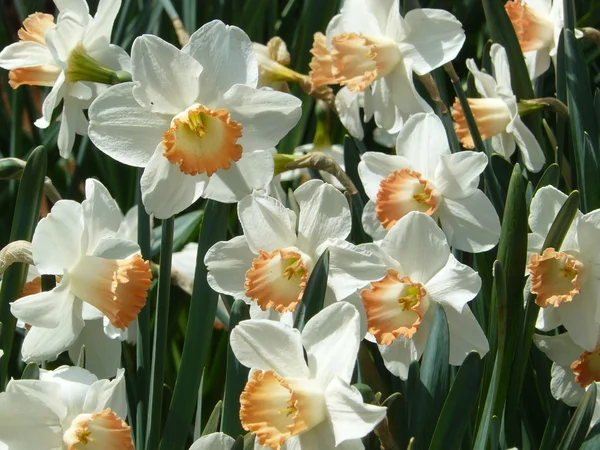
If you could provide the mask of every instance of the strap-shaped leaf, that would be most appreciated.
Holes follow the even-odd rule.
[[[327,286],[327,282],[329,267],[329,251],[327,248],[319,258],[310,275],[296,316],[295,327],[302,331],[305,324],[316,314],[323,309],[323,305]]]

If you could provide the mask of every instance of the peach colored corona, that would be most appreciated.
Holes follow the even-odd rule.
[[[536,302],[540,307],[546,307],[550,305],[556,307],[565,302],[571,302],[580,291],[581,283],[580,281],[583,264],[568,254],[561,252],[557,252],[552,248],[548,248],[541,254],[532,254],[528,268],[531,274],[531,292],[537,295]]]
[[[523,0],[512,0],[505,3],[505,9],[518,37],[519,43],[523,52],[529,52],[553,46],[554,36],[554,25],[550,17],[545,16],[539,12],[534,8],[529,7]]]

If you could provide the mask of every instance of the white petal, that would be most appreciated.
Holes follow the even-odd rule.
[[[0,445],[5,443],[7,449],[13,450],[29,450],[33,449],[44,450],[51,450],[57,448],[62,448],[63,442],[62,436],[63,432],[59,419],[50,408],[37,399],[21,393],[3,393],[0,397],[0,420],[2,424],[0,431]]]
[[[371,89],[364,90],[364,101],[365,121],[368,121],[372,115],[377,126],[390,131],[400,127],[403,122],[403,116],[401,112],[395,105],[393,99],[393,93],[390,87],[393,82],[392,77],[398,77],[400,81],[396,82],[404,94],[406,80],[408,76],[405,72],[397,68],[387,76],[376,81],[371,85]],[[414,106],[414,92],[410,91],[410,86],[408,86],[408,97],[412,106]],[[405,67],[402,63],[398,63],[402,65],[402,69]]]
[[[578,406],[585,392],[585,391],[575,380],[575,373],[568,367],[561,366],[553,363],[551,371],[552,376],[550,389],[554,398],[561,400],[566,404],[573,407]]]
[[[239,201],[254,190],[264,190],[271,181],[273,176],[274,168],[274,161],[269,151],[255,151],[243,154],[240,160],[231,164],[230,168],[226,170],[220,169],[210,177],[204,190],[203,197],[226,203],[234,203]]]
[[[256,255],[251,252],[246,240],[244,236],[238,236],[230,240],[218,242],[209,249],[204,258],[204,264],[206,264],[208,271],[207,277],[209,285],[217,292],[230,295],[236,298],[245,299],[245,274],[252,267],[252,263]],[[196,256],[194,252],[194,265]]]
[[[253,192],[252,195],[246,197],[238,203],[238,216],[250,249],[254,254],[258,255],[260,250],[268,252],[293,246],[296,242],[295,225],[295,214],[286,208],[278,201],[261,193]]]
[[[36,126],[43,128],[47,127],[52,119],[52,114],[54,110],[59,104],[63,99],[65,95],[67,90],[67,86],[65,82],[65,76],[64,72],[61,72],[50,92],[45,98],[42,107],[42,114],[45,127],[39,126],[36,120]]]
[[[400,156],[405,157],[409,162],[412,169],[421,173],[426,179],[433,180],[438,162],[443,155],[450,155],[450,150],[445,130],[441,121],[435,114],[431,113],[427,114],[423,113],[419,113],[411,116],[405,123],[398,135],[396,143],[396,153]]]
[[[456,311],[453,307],[443,307],[447,317],[450,341],[449,363],[452,365],[461,365],[467,355],[472,351],[477,351],[482,358],[489,350],[489,344],[485,335],[480,325],[468,306],[465,306],[461,312]]]
[[[130,240],[137,241],[138,225],[138,207],[139,206],[135,205],[128,210],[123,219],[121,223],[117,232],[117,236],[121,238]]]
[[[306,378],[310,376],[310,372],[304,360],[301,334],[298,330],[270,320],[246,320],[237,325],[230,333],[230,345],[238,361],[245,366],[253,369],[272,370],[282,377],[297,377]]]
[[[148,214],[154,214],[157,218],[164,219],[181,212],[194,203],[203,193],[207,177],[203,175],[187,175],[180,171],[179,165],[170,163],[168,159],[163,156],[162,144],[159,144],[144,171],[140,181],[143,203]]]
[[[242,125],[242,136],[237,142],[244,147],[244,151],[270,148],[275,146],[296,124],[301,116],[301,101],[297,97],[277,91],[270,90],[266,88],[258,89],[243,85],[234,85],[224,95],[222,107],[226,107],[232,119]]]
[[[365,152],[362,156],[362,160],[358,166],[359,175],[367,194],[371,200],[376,201],[381,182],[396,170],[401,170],[407,168],[411,168],[411,162],[407,159],[401,156],[392,155],[388,155],[378,152]]]
[[[135,39],[131,50],[132,60],[133,96],[140,105],[146,109],[156,113],[176,115],[195,103],[198,97],[200,86],[199,80],[203,67],[197,60],[156,36],[150,35],[144,35]]]
[[[441,156],[435,170],[435,177],[434,187],[446,198],[459,199],[469,196],[476,191],[480,180],[480,175],[488,164],[488,160],[486,154],[466,150],[457,153]]]
[[[404,42],[400,44],[401,50],[405,57],[410,59],[417,74],[422,75],[454,59],[462,47],[465,40],[465,34],[461,24],[452,14],[440,9],[428,9],[424,8],[410,10],[404,18],[410,30]]]
[[[491,144],[494,152],[498,154],[508,161],[513,154],[515,150],[516,146],[515,139],[512,133],[502,132],[491,137]]]
[[[426,101],[421,97],[414,86],[413,75],[413,66],[406,61],[401,61],[393,71],[392,73],[383,79],[387,82],[392,95],[392,101],[395,106],[396,113],[395,122],[393,127],[383,127],[392,133],[400,131],[403,121],[409,118],[410,115],[424,112],[428,113],[433,111]]]
[[[354,306],[346,302],[337,302],[325,308],[309,320],[302,331],[302,341],[307,354],[308,364],[313,377],[325,388],[333,379],[337,377],[349,384],[355,366],[359,343],[361,339],[360,332],[360,321],[359,314]]]
[[[75,341],[84,326],[84,322],[81,316],[82,303],[79,299],[68,303],[69,309],[65,308],[62,311],[61,319],[57,327],[53,328],[32,327],[25,336],[21,350],[22,357],[24,361],[51,361],[56,359],[60,353],[67,350]]]
[[[539,172],[542,168],[545,162],[545,156],[538,142],[533,134],[525,125],[519,117],[514,123],[514,127],[513,135],[522,156],[524,164],[528,170],[535,172]]]
[[[569,333],[573,341],[578,345],[587,351],[593,351],[597,345],[600,332],[600,325],[596,320],[598,305],[597,297],[593,293],[584,289],[570,302],[563,302],[558,308],[558,312],[561,318],[562,323]]]
[[[92,412],[102,410],[108,407],[123,419],[127,416],[126,389],[124,373],[124,369],[119,369],[116,376],[113,380],[101,379],[96,381],[87,389],[86,394],[82,408],[82,412]]]
[[[216,433],[212,433],[201,437],[193,443],[189,450],[229,450],[235,442],[233,438],[223,433],[218,432]]]
[[[537,191],[531,202],[529,218],[529,226],[533,232],[545,238],[560,209],[568,197],[553,186],[546,186]],[[563,242],[562,249],[578,249],[575,247],[577,240],[577,224],[582,216],[581,212],[577,211],[576,215]]]
[[[352,92],[346,87],[342,87],[335,96],[335,103],[339,116],[340,120],[351,136],[356,138],[362,140],[364,136],[364,132],[360,118],[359,109],[359,94]]]
[[[331,241],[330,250],[329,277],[328,284],[334,292],[338,300],[343,299],[354,293],[358,289],[366,286],[369,282],[381,279],[385,275],[386,267],[379,257],[371,252],[366,247],[358,246],[341,239]]]
[[[404,270],[404,275],[410,277],[412,281],[427,284],[431,278],[447,264],[450,253],[449,247],[443,232],[432,218],[422,213],[413,211],[402,218],[392,227],[382,242],[381,247],[386,253],[399,262]]]
[[[562,366],[569,366],[575,361],[579,360],[581,355],[586,350],[574,343],[568,332],[563,334],[552,336],[546,336],[535,334],[533,336],[533,343],[550,358],[554,362]]]
[[[442,227],[448,238],[450,245],[454,248],[473,253],[486,251],[494,247],[498,242],[501,231],[500,221],[496,211],[491,202],[482,191],[477,190],[469,196],[458,200],[444,198],[438,213]]]
[[[562,325],[560,316],[557,309],[552,307],[550,308],[540,308],[536,322],[535,327],[540,330],[545,331],[550,331]],[[529,277],[526,284],[525,295],[529,294],[531,284]]]
[[[93,20],[87,30],[86,36],[83,41],[85,48],[106,50],[104,49],[110,42],[113,25],[121,6],[121,0],[100,0]]]
[[[81,204],[88,238],[87,239],[88,245],[87,252],[92,253],[101,239],[112,236],[118,231],[123,218],[123,214],[105,186],[97,180],[91,178],[86,180],[85,184],[86,198]]]
[[[46,65],[50,65],[57,66],[50,52],[46,46],[37,42],[29,41],[21,41],[7,46],[0,52],[0,67],[7,70],[24,67],[30,67]]]
[[[83,232],[83,215],[81,205],[71,200],[60,200],[53,207],[50,213],[38,223],[32,241],[32,253],[36,268],[42,274],[62,274],[64,269],[69,269],[79,258],[81,254],[81,243]]]
[[[550,67],[551,60],[550,51],[546,48],[538,50],[529,52],[525,52],[524,55],[526,62],[529,74],[531,79],[537,78],[546,72]]]
[[[494,78],[490,75],[479,70],[473,59],[466,59],[466,66],[473,76],[475,81],[475,86],[478,92],[482,97],[487,98],[493,98],[497,97],[496,88],[497,84]]]
[[[468,302],[472,300],[477,294],[481,288],[481,280],[478,273],[468,266],[461,263],[451,254],[449,256],[447,264],[426,283],[425,288],[430,297],[435,301],[453,308],[457,311],[462,311]]]
[[[110,378],[114,377],[121,362],[121,341],[117,339],[111,339],[105,335],[103,327],[103,322],[101,318],[96,320],[86,321],[84,326],[76,341],[69,349],[69,356],[74,363],[77,363],[83,345],[85,348],[85,368],[99,378]]]
[[[407,380],[409,367],[412,361],[418,360],[419,356],[413,340],[402,337],[400,337],[389,346],[382,345],[378,345],[378,347],[386,368],[394,375],[399,377],[403,380]]]
[[[106,90],[93,102],[88,111],[90,120],[89,129],[89,137],[98,148],[112,158],[124,164],[140,167],[146,167],[158,144],[162,142],[164,132],[169,129],[172,116],[152,113],[147,109],[142,107],[134,98],[132,93],[133,83],[122,83]]]
[[[255,87],[258,80],[258,66],[250,39],[242,30],[234,26],[228,26],[217,20],[213,20],[194,32],[182,50],[183,53],[187,53],[200,63],[205,68],[201,75],[200,96],[203,101],[209,102],[224,95],[229,88],[237,83]]]
[[[385,230],[377,218],[375,209],[376,207],[376,203],[370,199],[364,206],[363,213],[361,219],[361,223],[365,232],[371,236],[376,243],[380,243],[387,234],[387,230]]]
[[[172,268],[189,278],[193,279],[195,275],[196,261],[198,248],[198,244],[194,242],[186,244],[182,250],[178,252],[174,252],[172,256]],[[205,264],[208,264],[206,257],[205,258]]]
[[[314,254],[317,248],[329,239],[339,238],[344,239],[351,233],[351,218],[349,206],[345,196],[334,187],[319,180],[312,180],[303,184],[295,190],[294,195],[300,208],[298,227],[298,238],[297,247],[310,254]]]
[[[64,316],[69,314],[75,297],[70,293],[68,275],[66,277],[52,290],[35,294],[20,298],[11,304],[11,313],[17,318],[29,325],[39,327],[54,328],[58,326]]]
[[[58,133],[57,143],[61,157],[66,158],[70,155],[74,144],[80,117],[82,113],[79,100],[70,96],[66,96],[63,101],[63,107],[60,122],[59,135]]]
[[[511,77],[509,64],[505,49],[500,44],[492,44],[490,55],[494,68],[495,78],[498,84],[497,91],[503,95],[512,95],[513,93],[511,85]]]
[[[386,415],[387,408],[373,405],[365,404],[359,391],[355,388],[348,385],[345,381],[335,377],[327,388],[325,399],[329,414],[329,418],[333,426],[336,445],[346,440],[362,438],[374,429],[376,425],[384,419]]]

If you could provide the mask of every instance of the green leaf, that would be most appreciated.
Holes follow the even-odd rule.
[[[535,188],[535,193],[541,188],[547,186],[553,186],[557,188],[560,180],[560,168],[557,163],[553,163],[547,168],[538,182]]]
[[[323,304],[327,287],[327,282],[329,267],[329,251],[327,248],[319,258],[312,271],[309,277],[296,318],[294,326],[300,330],[302,330],[305,324],[316,314],[323,309]]]
[[[36,224],[38,220],[47,166],[46,152],[43,146],[39,146],[33,150],[24,168],[17,196],[10,237],[10,241],[22,240],[31,241]],[[3,390],[9,379],[9,366],[11,358],[16,320],[10,312],[10,302],[16,300],[25,282],[27,271],[27,264],[13,264],[4,272],[0,290],[0,321],[3,325],[2,330],[2,345],[5,353],[0,360],[1,365],[0,376],[0,390]]]
[[[504,364],[506,331],[506,305],[507,301],[506,296],[506,280],[504,270],[500,261],[494,261],[493,274],[494,276],[492,302],[490,309],[490,333],[487,335],[490,342],[490,352],[486,359],[486,364],[492,364],[491,355],[495,355],[492,374],[478,428],[474,448],[487,448],[489,442],[493,416],[500,416],[503,410],[506,392],[503,391],[502,398],[498,398],[501,371]],[[509,384],[507,379],[504,384]]]
[[[600,180],[598,176],[599,167],[598,156],[598,131],[592,92],[589,80],[587,67],[580,44],[571,30],[564,29],[564,43],[566,62],[566,77],[567,99],[574,149],[575,167],[577,175],[578,186],[582,195],[582,204],[581,209],[585,213],[600,207]]]
[[[223,401],[223,414],[221,426],[221,431],[231,436],[245,433],[240,422],[239,414],[240,408],[240,396],[248,379],[248,375],[249,369],[241,364],[236,358],[232,350],[230,345],[228,345],[227,364],[227,371]],[[250,319],[249,310],[249,306],[242,300],[239,299],[234,302],[231,312],[229,324],[230,333],[240,321]]]
[[[429,448],[430,450],[459,448],[465,432],[470,423],[471,415],[477,402],[482,373],[482,363],[480,355],[475,351],[468,354],[457,373],[438,420]]]
[[[21,380],[39,380],[39,373],[40,375],[38,363],[33,362],[29,362],[25,367],[21,376]]]
[[[596,423],[589,432],[586,437],[586,438],[580,448],[580,450],[594,450],[600,448],[600,423]]]
[[[216,404],[202,432],[201,436],[205,436],[209,434],[214,433],[219,431],[219,424],[221,416],[222,416],[223,402],[219,400]]]
[[[209,200],[206,205],[204,216],[203,225],[200,232],[193,291],[186,334],[178,377],[176,381],[162,440],[160,444],[160,450],[179,450],[184,448],[197,401],[197,397],[194,393],[198,392],[202,371],[205,366],[212,333],[218,298],[218,294],[209,287],[207,280],[207,269],[204,263],[204,257],[209,248],[217,242],[226,239],[229,205]]]
[[[147,432],[146,443],[146,448],[158,448],[160,426],[162,413],[163,403],[163,390],[165,366],[165,359],[167,355],[168,320],[171,286],[171,270],[174,218],[164,219],[162,225],[160,263],[154,332],[150,386],[148,401],[148,415],[146,427]]]
[[[231,450],[243,450],[244,448],[244,440],[243,436],[238,436],[238,437],[232,445],[230,449]]]
[[[415,437],[415,449],[427,448],[430,440],[435,429],[437,420],[442,410],[448,392],[450,381],[449,350],[449,336],[447,319],[443,307],[437,306],[434,312],[433,320],[424,351],[420,371],[420,378],[423,388],[416,391],[417,399],[411,406],[417,408],[409,412],[415,416],[411,425],[411,436]]]
[[[580,449],[583,442],[588,431],[595,407],[597,391],[596,384],[592,383],[587,390],[584,395],[570,421],[557,450],[575,450]]]
[[[558,446],[564,432],[568,424],[570,408],[560,400],[554,400],[553,398],[551,405],[549,419],[545,428],[543,438],[540,446],[540,450],[555,450]]]

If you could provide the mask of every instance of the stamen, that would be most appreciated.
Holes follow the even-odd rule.
[[[395,171],[380,183],[375,209],[377,218],[385,229],[388,230],[399,220],[411,211],[419,211],[431,215],[435,212],[439,203],[439,199],[434,190],[430,182],[422,177],[420,173],[407,169],[403,169]]]
[[[580,293],[580,272],[584,268],[583,264],[573,257],[563,252],[557,252],[552,248],[548,248],[540,255],[535,253],[531,256],[528,268],[531,274],[531,292],[537,295],[536,302],[540,307],[546,307],[550,305],[557,307],[563,302],[571,302],[575,296]]]
[[[498,98],[469,98],[467,100],[473,115],[482,140],[488,139],[504,131],[511,120],[511,113],[504,101]],[[473,149],[475,146],[465,118],[464,112],[457,97],[453,105],[452,116],[455,122],[454,129],[463,146],[468,149]]]
[[[63,440],[68,450],[134,450],[134,446],[132,440],[130,427],[119,417],[108,408],[100,412],[92,414],[80,414],[73,420],[69,429],[64,433]]]
[[[505,7],[506,11],[517,35],[519,43],[523,52],[535,51],[544,48],[551,48],[554,43],[554,26],[551,18],[540,13],[541,12],[524,4],[522,0],[515,0],[506,2]]]
[[[323,391],[315,381],[307,379],[291,378],[282,378],[272,371],[255,370],[240,396],[240,420],[244,429],[255,434],[259,443],[272,449],[279,450],[289,437],[297,435],[321,423],[326,417],[326,410]]]
[[[301,301],[308,278],[308,269],[300,253],[289,250],[278,250],[268,253],[261,250],[259,256],[253,260],[252,266],[246,273],[245,287],[246,295],[254,300],[265,311],[270,308],[274,309],[280,312],[293,311]]]
[[[360,294],[367,316],[367,323],[369,332],[374,335],[378,343],[384,345],[391,345],[398,336],[412,338],[417,331],[422,319],[428,308],[428,303],[425,289],[420,283],[414,282],[407,277],[401,277],[397,271],[390,268],[381,280],[371,283],[369,288],[362,290]]]
[[[584,388],[588,386],[593,382],[600,382],[600,345],[591,352],[585,352],[579,357],[581,358],[571,364],[571,368],[576,376],[575,381]]]
[[[46,30],[55,26],[54,22],[54,18],[52,15],[43,13],[36,12],[28,16],[23,22],[23,26],[18,32],[19,41],[28,41],[37,42],[43,45],[46,45],[45,40],[45,34]]]
[[[312,88],[314,89],[321,86],[338,83],[333,75],[332,57],[326,46],[326,38],[322,33],[318,32],[314,34],[313,46],[310,52],[313,56],[309,65],[311,69],[309,73]]]
[[[149,262],[142,259],[140,255],[136,254],[124,260],[108,259],[92,256],[82,256],[79,261],[69,273],[71,280],[71,292],[75,295],[103,312],[114,326],[124,330],[137,315],[146,302],[147,292],[151,285],[151,274]]]
[[[209,177],[219,169],[228,170],[232,163],[241,159],[243,147],[235,142],[242,136],[242,125],[231,120],[229,112],[225,109],[210,110],[201,105],[195,105],[174,117],[169,130],[164,133],[163,138],[164,155],[171,163],[180,165],[181,172],[191,175],[206,173]]]
[[[331,55],[333,67],[332,72],[338,83],[347,86],[353,92],[363,91],[374,81],[389,74],[400,61],[402,57],[398,46],[393,40],[383,37],[373,37],[355,33],[343,33],[332,38],[332,47]]]

